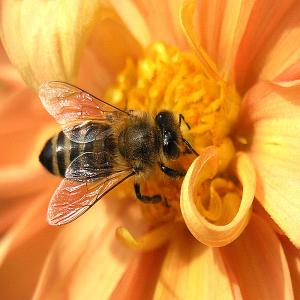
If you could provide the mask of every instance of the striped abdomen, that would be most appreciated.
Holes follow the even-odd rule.
[[[87,126],[79,128],[74,127],[70,133],[75,135],[77,140],[81,138],[83,142],[90,132],[85,128],[90,127],[95,131],[95,127],[99,133],[100,138],[95,139],[91,142],[84,142],[78,143],[70,140],[66,134],[62,131],[55,136],[48,140],[39,157],[40,161],[47,170],[53,174],[64,177],[67,169],[70,164],[74,159],[78,158],[79,162],[75,165],[80,169],[80,155],[87,152],[97,153],[97,161],[93,160],[90,161],[90,165],[101,168],[105,167],[105,171],[101,173],[101,177],[110,175],[114,163],[115,151],[115,143],[113,135],[111,133],[109,124],[91,124],[87,124]],[[81,163],[86,165],[89,161],[87,163],[86,159]]]

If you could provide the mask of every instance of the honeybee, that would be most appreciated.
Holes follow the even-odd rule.
[[[50,225],[61,225],[71,222],[84,213],[107,193],[128,178],[135,176],[134,189],[137,198],[147,204],[162,201],[162,195],[146,195],[142,194],[140,185],[141,179],[145,179],[158,166],[162,172],[171,177],[175,178],[184,176],[185,172],[181,170],[176,170],[167,166],[168,161],[178,159],[181,154],[198,154],[183,137],[180,130],[181,122],[185,120],[180,113],[178,121],[172,112],[165,110],[158,113],[155,117],[146,112],[130,110],[122,110],[101,100],[79,88],[63,82],[53,81],[44,84],[40,87],[39,96],[45,108],[64,129],[47,141],[39,157],[40,162],[50,173],[64,177],[51,199],[48,207],[47,220]]]

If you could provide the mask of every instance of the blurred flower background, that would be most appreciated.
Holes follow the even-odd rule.
[[[3,0],[0,5],[0,31],[2,44],[0,51],[0,119],[1,126],[0,187],[0,293],[1,299],[268,299],[300,299],[300,272],[300,201],[299,145],[300,125],[300,49],[297,43],[300,37],[300,3],[291,0],[213,1],[183,1],[113,1],[23,1]],[[192,131],[187,133],[201,154],[191,167],[184,181],[179,207],[179,198],[174,200],[183,216],[176,226],[176,235],[170,238],[168,225],[136,242],[121,234],[124,245],[115,237],[115,229],[122,225],[137,237],[149,231],[149,222],[145,221],[149,209],[139,206],[134,198],[131,185],[126,183],[103,199],[92,209],[73,223],[57,228],[50,227],[46,222],[47,205],[60,180],[45,172],[37,161],[42,146],[59,128],[43,108],[37,96],[38,85],[48,80],[58,80],[73,83],[96,95],[119,105],[127,98],[130,108],[148,110],[152,107],[174,107],[185,115],[192,125]],[[208,95],[214,94],[217,85],[224,92],[225,112],[238,112],[237,105],[241,99],[240,115],[215,126],[225,115],[218,114],[211,140],[194,129],[200,121],[203,110],[195,97],[205,99],[199,92],[198,74],[205,76],[200,85]],[[222,198],[223,208],[207,211],[196,204],[194,190],[203,188],[210,177],[218,177],[235,186]],[[180,80],[188,79],[180,91],[181,80],[172,86],[179,87],[174,93],[160,84],[170,81],[176,74],[178,63],[184,65],[185,72]],[[225,156],[235,173],[215,174],[212,170],[220,168],[216,163],[217,151]],[[228,133],[220,143],[216,137],[227,125],[234,148],[233,154],[221,147]],[[237,214],[226,221],[214,220],[211,213],[221,211],[226,217],[229,211]],[[151,71],[164,75],[147,86],[145,76]],[[182,100],[161,101],[155,91],[167,93]],[[160,217],[166,212],[160,208],[158,212],[149,212]],[[159,239],[168,242],[160,247]],[[152,251],[141,251],[149,245]],[[171,189],[175,190],[180,186],[178,182]]]

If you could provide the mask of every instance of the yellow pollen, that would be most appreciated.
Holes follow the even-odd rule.
[[[205,147],[212,145],[218,147],[220,157],[217,177],[202,185],[199,189],[199,198],[196,204],[200,212],[210,221],[216,223],[226,223],[231,218],[223,205],[230,201],[235,204],[239,196],[239,186],[230,179],[227,170],[236,151],[231,134],[239,113],[240,98],[235,89],[217,76],[210,78],[195,53],[191,52],[184,52],[175,47],[166,45],[160,42],[155,42],[145,49],[144,56],[137,61],[128,59],[124,68],[117,77],[116,83],[107,91],[106,96],[113,104],[121,108],[146,111],[154,115],[161,110],[169,110],[176,114],[182,113],[192,129],[181,126],[182,134],[198,152]],[[161,173],[152,175],[156,180],[149,179],[142,185],[143,194],[161,194],[166,197],[168,205],[164,203],[152,204],[146,204],[140,203],[145,218],[153,226],[164,226],[165,223],[182,221],[179,200],[182,180],[171,179]],[[180,158],[178,162],[171,162],[170,167],[178,164],[187,169],[195,157],[191,154]],[[132,244],[134,243],[131,235],[123,229],[118,231],[118,236]]]

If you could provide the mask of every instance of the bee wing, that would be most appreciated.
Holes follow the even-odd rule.
[[[117,167],[108,162],[110,161],[108,155],[112,155],[107,152],[100,152],[102,153],[86,152],[81,154],[74,159],[67,168],[65,174],[65,178],[74,181],[78,181],[89,182],[94,181],[100,178],[106,177],[112,173],[116,173],[118,172],[127,170],[132,171],[132,169],[125,166],[121,166]]]
[[[49,204],[47,216],[48,223],[51,225],[62,225],[71,222],[83,214],[107,193],[119,184],[134,174],[132,171],[124,170],[113,174],[96,182],[76,182],[65,179],[62,181],[52,197]]]
[[[70,132],[74,126],[88,123],[86,121],[100,122],[107,121],[112,122],[123,116],[129,116],[128,112],[121,110],[114,106],[109,104],[79,88],[63,82],[55,81],[51,81],[40,86],[39,91],[39,96],[44,106],[49,113],[51,115],[55,118],[57,122],[63,126],[65,134],[74,141],[79,143],[91,141],[97,137],[98,133],[96,129],[90,132],[90,137],[88,141],[77,140],[77,138],[71,136]]]
[[[99,126],[100,124],[95,123],[88,121],[73,125],[71,124],[70,124],[64,127],[63,131],[68,138],[73,141],[77,143],[88,143],[93,141],[102,139],[106,136],[111,134],[111,128],[107,127]]]

